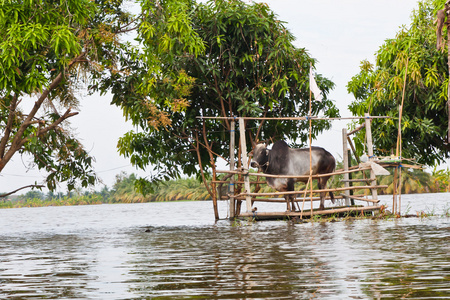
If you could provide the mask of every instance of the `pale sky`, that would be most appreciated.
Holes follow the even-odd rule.
[[[311,56],[318,60],[315,71],[334,81],[336,88],[329,94],[329,98],[335,100],[342,116],[352,116],[347,107],[354,98],[347,93],[346,86],[350,79],[359,72],[360,62],[366,59],[374,63],[375,53],[386,39],[394,38],[402,25],[409,26],[411,13],[417,6],[417,0],[379,0],[375,1],[363,0],[272,0],[265,1],[281,20],[287,22],[286,26],[296,38],[295,45],[306,49]],[[103,96],[82,97],[79,115],[71,118],[72,127],[77,128],[78,137],[95,159],[94,167],[103,183],[111,187],[115,180],[115,176],[121,172],[136,173],[143,177],[151,171],[140,171],[131,166],[128,160],[118,155],[116,147],[118,138],[133,128],[125,121],[119,108],[110,105],[111,95]],[[28,163],[17,154],[0,175],[0,193],[10,191],[25,185],[43,182],[44,177],[38,171],[26,169]],[[324,147],[340,160],[342,156],[342,128],[346,127],[347,121],[334,121],[332,130],[321,135],[313,144]],[[66,192],[65,186],[61,184],[61,191]],[[103,185],[99,184],[95,189],[99,190]]]

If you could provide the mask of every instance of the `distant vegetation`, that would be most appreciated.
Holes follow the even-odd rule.
[[[50,192],[45,194],[37,190],[33,190],[19,196],[0,200],[0,208],[29,207],[52,206],[77,205],[84,205],[108,203],[138,203],[160,201],[199,200],[210,200],[210,197],[202,183],[193,178],[173,180],[161,183],[155,190],[153,194],[144,196],[136,192],[134,188],[134,183],[136,179],[136,174],[127,175],[126,173],[122,173],[116,176],[116,181],[111,189],[105,186],[101,191],[88,191],[76,190],[66,193],[68,194]]]
[[[101,191],[89,191],[75,190],[67,194],[50,192],[46,194],[36,190],[30,191],[23,195],[18,196],[14,198],[4,199],[0,203],[0,208],[27,207],[100,204],[105,203],[137,203],[161,201],[202,200],[211,200],[207,191],[203,184],[194,178],[185,178],[176,180],[172,180],[161,183],[156,189],[154,193],[144,196],[136,192],[134,188],[134,183],[136,179],[135,173],[130,175],[122,173],[116,176],[116,180],[111,189],[105,186]],[[402,172],[402,194],[413,193],[449,192],[450,188],[449,184],[450,170],[433,170],[431,174],[421,170],[410,170],[404,168]],[[380,177],[379,184],[388,186],[387,190],[379,190],[379,194],[391,194],[393,191],[393,174],[394,170],[390,169],[391,175]],[[344,185],[341,181],[342,177],[335,176],[329,183],[329,187],[340,187]],[[269,186],[263,185],[259,192],[265,192],[270,191]],[[354,193],[364,194],[364,190],[359,190]],[[362,173],[358,176],[352,178],[362,178]],[[298,184],[300,189],[302,184]]]

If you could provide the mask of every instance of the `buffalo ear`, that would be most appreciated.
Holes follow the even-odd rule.
[[[269,153],[269,150],[267,148],[266,150],[266,154],[268,157]]]

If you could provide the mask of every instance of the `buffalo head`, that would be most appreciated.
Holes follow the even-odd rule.
[[[254,149],[250,154],[253,154],[253,158],[251,162],[251,167],[256,168],[260,168],[267,165],[268,161],[269,151],[266,147],[266,144],[257,144]]]

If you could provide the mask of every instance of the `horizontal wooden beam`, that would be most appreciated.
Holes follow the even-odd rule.
[[[343,182],[370,182],[373,180],[369,179],[349,179],[347,180],[345,179],[340,180]]]
[[[369,189],[375,189],[386,188],[389,186],[387,185],[377,185],[375,186],[358,186],[346,187],[330,189],[324,189],[318,190],[306,191],[307,194],[311,193],[330,192],[335,192],[348,190]],[[251,196],[255,197],[260,196],[283,195],[288,195],[303,194],[306,192],[304,191],[291,191],[287,192],[282,192],[260,193],[242,193],[235,196],[236,197]]]
[[[234,120],[240,119],[249,120],[291,120],[295,121],[308,120],[310,119],[315,120],[346,120],[369,119],[377,119],[382,118],[380,119],[393,118],[388,116],[384,116],[352,117],[339,117],[331,118],[314,116],[308,117],[309,116],[301,117],[223,117],[203,116],[197,116],[198,119],[203,119]]]
[[[231,184],[231,182],[229,181],[213,180],[209,182],[213,183],[217,183],[221,184],[219,183],[226,184]],[[264,180],[262,181],[250,181],[251,184],[264,184],[267,182]],[[243,181],[236,181],[233,183],[238,184],[242,184],[245,182]]]
[[[311,212],[309,209],[302,212],[256,212],[257,213],[248,212],[242,213],[237,216],[240,217],[259,217],[257,216],[266,217],[295,217],[304,216],[306,217],[311,216]],[[348,207],[331,209],[319,210],[314,210],[312,215],[323,215],[341,213],[349,212],[366,211],[380,210],[381,206],[365,206],[361,207]]]
[[[284,203],[287,201],[283,198],[257,198],[253,197],[251,200],[255,202],[277,202]],[[245,200],[245,197],[236,197],[233,199],[240,200]],[[301,202],[304,200],[302,199],[298,198],[293,201],[297,202]],[[320,200],[320,197],[313,197],[313,201],[316,201]],[[341,196],[335,196],[335,199],[342,199],[345,197]],[[228,200],[229,198],[225,196],[223,196],[221,200]],[[325,197],[325,200],[329,200],[332,198],[328,197]],[[308,196],[308,201],[310,201],[310,199]]]
[[[278,175],[259,173],[247,173],[248,171],[247,170],[241,171],[218,170],[217,170],[216,173],[242,174],[245,175],[260,177],[282,178],[308,179],[309,179],[310,176],[308,175],[301,176],[297,175]],[[369,167],[365,167],[361,168],[357,168],[345,171],[338,171],[330,173],[321,174],[313,175],[311,177],[315,179],[318,178],[331,176],[344,174],[347,173],[357,172],[367,170],[371,170],[371,168]]]
[[[380,201],[381,200],[368,199],[368,198],[353,196],[354,195],[347,196],[343,195],[339,196],[335,195],[334,199],[342,199],[346,197],[348,197],[356,200],[374,203],[379,203]],[[283,198],[254,198],[250,199],[255,202],[271,202],[278,203],[276,202],[284,203],[287,201]],[[298,198],[294,199],[294,202],[301,202],[304,200],[301,198]],[[245,200],[245,197],[236,197],[233,199],[240,200]],[[315,201],[319,201],[321,197],[313,197],[312,200]],[[228,200],[229,198],[230,197],[223,196],[221,200]],[[325,200],[331,200],[331,198],[329,197],[325,197]],[[307,199],[309,202],[311,198],[308,197]]]
[[[374,203],[378,203],[381,201],[377,199],[376,200],[374,199],[370,199],[362,197],[360,197],[352,195],[348,195],[347,197],[348,197],[355,200],[370,202]]]
[[[381,161],[376,161],[376,163],[384,167],[397,167],[400,165],[404,168],[421,169],[423,169],[423,166],[419,165],[403,164],[405,163],[397,162],[384,162],[380,160]]]

